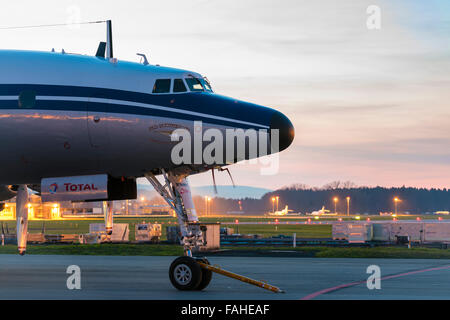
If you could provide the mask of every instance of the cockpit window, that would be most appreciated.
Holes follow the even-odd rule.
[[[206,91],[210,92],[214,92],[213,91],[209,82],[207,79],[208,78],[201,78],[203,79],[199,79]]]
[[[170,93],[171,79],[160,79],[156,80],[153,89],[153,93]]]
[[[190,91],[196,92],[203,91],[204,91],[204,89],[201,83],[198,78],[191,77],[185,79]]]
[[[186,92],[187,90],[185,85],[182,79],[175,79],[174,82],[173,92],[175,93],[178,92]]]
[[[209,82],[206,78],[200,78],[190,77],[185,79],[190,91],[202,91],[213,92],[213,91]]]

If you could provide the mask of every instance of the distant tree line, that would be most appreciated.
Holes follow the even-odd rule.
[[[319,188],[313,188],[300,184],[293,185],[264,195],[261,199],[252,199],[246,198],[238,200],[217,197],[212,200],[211,209],[213,213],[225,214],[229,212],[243,211],[250,214],[260,214],[272,211],[272,197],[279,197],[278,209],[282,210],[287,204],[293,212],[309,213],[320,209],[324,207],[334,213],[334,198],[338,197],[337,212],[342,213],[347,213],[347,197],[350,197],[350,214],[363,213],[377,214],[381,212],[394,212],[394,198],[399,197],[398,212],[405,213],[418,214],[443,210],[450,210],[450,189],[431,189],[407,187],[394,188],[376,187],[357,187],[353,182],[342,182],[336,181]],[[202,213],[205,207],[204,197],[194,197],[197,210]]]

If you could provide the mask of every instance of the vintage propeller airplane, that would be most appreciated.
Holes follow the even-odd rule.
[[[258,136],[259,151],[263,142],[270,142],[271,147],[268,154],[284,150],[293,142],[294,128],[286,116],[273,109],[215,94],[207,79],[195,72],[149,64],[145,55],[142,63],[120,61],[113,56],[111,21],[107,21],[107,42],[101,42],[95,56],[50,52],[0,50],[0,148],[6,152],[0,159],[0,202],[16,197],[17,239],[19,254],[25,254],[27,241],[29,188],[39,192],[43,201],[105,201],[105,224],[108,232],[112,231],[112,201],[137,198],[136,178],[146,177],[158,192],[176,212],[186,255],[175,260],[170,267],[170,279],[175,287],[182,290],[200,290],[207,286],[212,276],[196,265],[192,252],[205,241],[200,230],[187,178],[190,175],[221,168],[244,159],[255,158],[264,154],[251,152],[249,130],[272,132],[264,136]],[[201,133],[211,128],[216,133],[224,133],[226,142],[241,138],[245,143],[245,154],[213,162],[196,158],[196,146],[192,146],[192,156],[188,149],[180,153],[184,162],[173,161],[174,132],[183,130],[195,136],[200,127]],[[201,141],[200,154],[207,148],[207,141]],[[225,136],[228,129],[238,133],[233,137]],[[155,177],[163,176],[163,183]],[[216,155],[221,151],[216,147]]]

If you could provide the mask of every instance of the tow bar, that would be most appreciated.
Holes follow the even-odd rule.
[[[275,293],[282,293],[286,292],[280,289],[280,288],[273,286],[263,281],[260,281],[256,280],[240,275],[231,272],[223,269],[216,265],[211,265],[203,263],[204,262],[197,261],[198,264],[203,268],[222,275],[238,280],[244,282],[257,286],[264,289],[269,290]]]

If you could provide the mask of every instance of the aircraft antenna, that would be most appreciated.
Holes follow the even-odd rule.
[[[216,183],[214,171],[215,169],[213,168],[211,169],[213,182],[214,189],[214,193],[217,194],[218,194],[217,186]]]
[[[32,28],[51,27],[63,26],[80,25],[93,24],[106,23],[111,20],[105,21],[107,20],[103,20],[101,21],[93,21],[74,23],[54,24],[31,25],[25,26],[16,26],[4,27],[0,27],[0,30],[4,30],[23,29]]]
[[[233,187],[234,188],[236,187],[235,184],[234,180],[229,169],[230,168],[221,168],[221,166],[218,170],[222,172],[225,171],[227,172],[231,180]]]
[[[111,20],[107,20],[106,22],[107,26],[107,34],[106,53],[106,58],[110,59],[113,58],[113,47],[112,28],[112,22]]]

